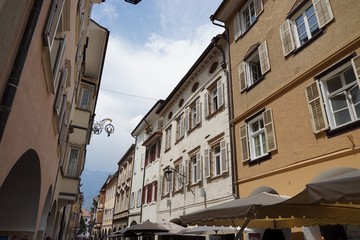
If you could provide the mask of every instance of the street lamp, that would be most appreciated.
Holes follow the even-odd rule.
[[[135,5],[139,3],[141,0],[126,0],[124,1]]]
[[[95,122],[93,125],[92,132],[97,135],[101,134],[102,130],[105,129],[105,131],[108,135],[108,138],[114,131],[114,127],[111,123],[112,121],[113,120],[109,118],[105,118],[98,122]],[[109,123],[105,125],[106,122],[110,122]]]
[[[170,167],[172,166],[168,166],[163,169],[163,170],[165,178],[166,181],[169,182],[172,180],[172,175],[175,171],[176,177],[178,180],[182,185],[186,185],[185,178],[186,180],[186,176],[174,168]],[[190,188],[188,188],[192,193],[195,197],[195,195],[194,191]]]

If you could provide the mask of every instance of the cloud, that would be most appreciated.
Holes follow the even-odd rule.
[[[129,39],[126,32],[111,31],[106,57],[99,96],[96,111],[96,120],[99,121],[104,118],[112,118],[115,131],[109,138],[104,132],[100,135],[94,135],[88,148],[86,167],[93,170],[101,169],[111,172],[116,170],[118,161],[134,141],[131,133],[142,118],[156,102],[156,99],[165,99],[195,62],[211,41],[210,39],[224,30],[211,24],[207,15],[205,20],[197,21],[202,16],[194,14],[202,7],[206,8],[204,1],[193,1],[186,0],[187,4],[180,4],[184,1],[174,0],[169,1],[163,0],[155,0],[161,14],[162,28],[171,29],[181,29],[188,34],[168,34],[164,31],[153,31],[148,33],[145,41],[140,44]],[[110,14],[117,7],[107,0],[103,5],[109,4],[105,9],[103,14]],[[189,10],[189,3],[194,2],[194,7]],[[195,19],[188,25],[190,18]],[[95,14],[101,19],[102,14]],[[102,23],[105,27],[107,23]]]

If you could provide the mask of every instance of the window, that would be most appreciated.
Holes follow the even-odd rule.
[[[280,27],[280,34],[283,50],[284,57],[292,52],[296,49],[304,45],[311,39],[327,24],[334,18],[330,4],[329,0],[313,0],[310,2],[304,1],[303,6],[294,12],[290,12],[287,19]]]
[[[76,148],[70,148],[68,162],[66,173],[67,176],[74,177],[78,176],[78,172],[80,157],[80,149]]]
[[[226,156],[226,145],[224,140],[219,141],[218,139],[211,147],[210,145],[210,149],[205,149],[204,151],[205,171],[205,178],[209,178],[214,176],[218,176],[228,171],[228,164]]]
[[[141,205],[141,201],[142,191],[143,190],[139,189],[137,195],[137,207],[140,207]]]
[[[182,189],[184,184],[183,173],[183,169],[182,165],[181,160],[179,162],[175,163],[174,162],[174,167],[175,171],[173,173],[173,182],[174,182],[173,186],[173,190],[176,191],[180,190]]]
[[[91,86],[86,84],[82,84],[81,87],[80,95],[79,108],[86,110],[90,110],[91,106],[91,99],[93,98],[93,94],[94,88]]]
[[[145,163],[145,167],[150,164],[158,158],[160,157],[160,141],[158,141],[152,145],[151,146],[146,148]]]
[[[256,44],[249,48],[248,52],[245,59],[239,66],[239,80],[240,90],[243,91],[257,82],[262,79],[265,74],[270,70],[270,63],[266,40],[260,44]]]
[[[184,136],[185,132],[184,121],[184,114],[182,114],[177,118],[176,123],[177,123],[176,128],[176,141],[177,141],[181,140]]]
[[[171,181],[167,181],[164,175],[162,178],[162,196],[167,196],[170,192]]]
[[[328,129],[332,130],[359,121],[360,119],[360,92],[359,88],[360,84],[359,78],[360,70],[360,57],[358,56],[349,61],[347,61],[329,72],[313,83],[306,87],[306,92],[312,123],[314,134]]]
[[[185,120],[184,124],[185,126],[185,130],[188,131],[193,129],[196,128],[201,121],[201,106],[200,99],[198,99],[188,107],[185,110]]]
[[[202,175],[201,166],[202,168],[201,164],[200,153],[198,152],[190,156],[190,160],[187,160],[186,167],[187,184],[195,184],[201,181],[201,173]]]
[[[256,115],[248,121],[244,125],[240,126],[240,138],[242,158],[244,162],[245,161],[258,159],[269,154],[269,153],[277,149],[276,142],[273,120],[272,111],[273,110],[269,109],[260,114]]]
[[[155,181],[151,183],[144,186],[143,197],[143,204],[148,203],[154,202],[156,201],[157,191],[157,181]]]
[[[166,130],[165,146],[165,150],[167,150],[171,148],[171,126],[169,126]]]
[[[135,193],[133,191],[130,196],[130,199],[129,208],[134,208],[135,197]]]
[[[235,15],[234,22],[234,37],[236,41],[240,36],[241,36],[256,22],[257,18],[259,15],[263,10],[263,5],[262,0],[248,0],[238,13]]]
[[[213,114],[219,110],[224,104],[224,84],[220,81],[222,80],[218,80],[214,86],[214,83],[211,87],[207,89],[204,95],[204,111],[205,117],[207,117],[211,114]]]

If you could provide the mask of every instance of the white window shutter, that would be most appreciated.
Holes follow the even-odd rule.
[[[247,77],[246,70],[246,64],[247,63],[243,62],[239,65],[239,80],[240,90],[241,92],[245,90],[247,87],[247,79],[246,75]]]
[[[202,171],[201,172],[202,167],[200,155],[200,153],[197,153],[196,156],[197,167],[196,170],[196,180],[198,183],[201,179],[201,175]]]
[[[360,55],[355,57],[351,60],[352,62],[353,70],[354,70],[357,80],[357,82],[360,89]]]
[[[233,20],[234,28],[234,39],[235,41],[240,37],[242,33],[241,32],[241,25],[240,21],[241,17],[240,16],[240,12],[238,12],[235,16]]]
[[[263,1],[261,0],[256,0],[254,1],[255,5],[255,12],[257,18],[262,11],[263,13]]]
[[[218,96],[217,100],[218,102],[218,106],[221,107],[224,103],[223,85],[221,81],[219,80],[217,83],[217,88]]]
[[[210,178],[211,174],[210,169],[211,164],[210,161],[209,153],[209,149],[205,149],[204,151],[205,171],[205,178]]]
[[[240,139],[241,147],[242,161],[248,161],[250,157],[249,154],[248,137],[247,128],[247,124],[244,124],[240,126]]]
[[[46,46],[50,48],[51,49],[59,24],[63,9],[65,0],[54,0],[52,4],[51,11],[48,17],[47,24],[45,28],[44,35]]]
[[[262,75],[263,75],[270,70],[270,65],[269,56],[268,52],[267,45],[266,41],[265,41],[259,45],[258,49],[260,64],[261,71]]]
[[[320,90],[319,85],[317,81],[316,81],[311,84],[307,86],[306,85],[305,91],[308,103],[309,110],[311,118],[311,121],[314,133],[318,133],[322,131],[326,130],[329,128],[325,113],[324,106],[322,98],[320,94]]]
[[[185,131],[188,131],[190,127],[189,126],[190,119],[189,118],[189,108],[188,106],[185,110],[185,114],[184,125]]]
[[[179,170],[180,174],[179,178],[182,180],[179,181],[179,185],[181,189],[182,187],[183,189],[185,180],[184,177],[184,171],[182,163],[180,163],[179,166]]]
[[[140,166],[142,170],[144,168],[145,162],[145,153],[142,153],[141,156],[141,166]]]
[[[312,0],[315,10],[315,11],[318,21],[319,28],[321,28],[323,27],[333,19],[334,17],[330,4],[329,0]]]
[[[201,121],[201,106],[200,99],[197,99],[196,102],[196,118],[197,118],[196,120],[196,124],[199,124]]]
[[[186,160],[185,163],[185,185],[189,185],[190,183],[190,171],[189,160]]]
[[[65,53],[66,43],[66,37],[63,38],[65,39],[60,39],[60,45],[59,49],[57,53],[56,60],[55,64],[52,70],[54,82],[57,78],[60,71],[60,68],[62,65]],[[54,86],[54,90],[56,87],[57,86]]]
[[[280,27],[280,34],[282,45],[283,52],[284,56],[286,56],[292,52],[295,48],[295,46],[291,30],[291,24],[289,19],[287,19]]]
[[[271,109],[268,109],[263,112],[263,117],[265,133],[266,143],[267,151],[270,152],[271,152],[277,149],[276,139],[274,127],[272,111]]]
[[[65,67],[62,72],[59,85],[57,89],[55,104],[54,109],[55,107],[55,111],[59,117],[60,114],[60,110],[61,110],[63,96],[65,88],[66,81],[68,76],[68,68]]]
[[[221,159],[222,169],[222,173],[223,173],[228,171],[228,161],[227,157],[226,144],[224,140],[220,142],[221,154]]]
[[[206,91],[204,95],[204,114],[206,118],[209,114],[209,101],[208,92]]]
[[[180,138],[184,136],[185,132],[184,119],[184,115],[181,115],[180,120]]]

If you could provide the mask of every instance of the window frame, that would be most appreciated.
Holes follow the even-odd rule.
[[[245,121],[245,123],[240,126],[240,135],[241,153],[242,161],[245,162],[249,161],[250,162],[261,159],[270,157],[272,152],[277,151],[276,134],[274,126],[274,120],[272,110],[271,108],[261,110],[261,111]],[[260,156],[254,157],[254,145],[249,145],[251,144],[250,133],[251,133],[250,128],[250,124],[252,124],[259,119],[263,120],[266,149],[267,151]]]
[[[207,179],[215,178],[223,175],[223,174],[228,172],[229,165],[228,162],[227,150],[226,145],[226,141],[225,141],[222,136],[221,138],[214,139],[209,141],[209,148],[205,149],[204,152],[204,177]],[[219,147],[219,152],[215,156],[215,149]],[[217,165],[217,161],[218,159],[218,163]]]
[[[222,82],[221,77],[214,82],[205,90],[204,97],[204,112],[205,118],[209,118],[224,108],[225,102],[225,84]],[[216,92],[216,96],[214,96],[215,94]]]
[[[93,105],[93,103],[92,99],[94,98],[95,90],[95,86],[82,82],[81,84],[79,98],[78,104],[78,108],[86,111],[90,111]],[[84,91],[88,91],[89,93],[88,97],[86,98],[84,98]],[[84,105],[83,104],[83,100],[85,100],[86,101]]]
[[[286,20],[281,25],[279,30],[280,32],[280,39],[282,44],[283,54],[286,58],[290,53],[297,52],[295,51],[302,48],[305,46],[318,36],[322,31],[334,18],[331,6],[329,0],[313,0],[310,2],[304,2],[304,5],[293,11],[289,13]],[[303,44],[299,44],[301,43],[297,40],[298,34],[296,29],[296,25],[294,22],[296,18],[302,14],[305,10],[309,8],[312,3],[314,9],[315,15],[318,25],[319,30],[317,34],[314,34],[311,39],[309,39]]]
[[[171,149],[171,145],[172,125],[169,126],[169,127],[165,129],[165,151],[167,151]]]
[[[242,92],[249,89],[253,86],[261,81],[270,70],[271,69],[268,49],[266,40],[265,41],[261,43],[257,43],[259,44],[253,52],[244,58],[244,61],[240,63],[238,70],[239,84],[240,88],[240,92]],[[260,68],[260,72],[261,76],[255,81],[251,75],[251,72],[249,64],[250,60],[255,59],[253,58],[257,57],[259,61]]]
[[[189,158],[186,162],[185,170],[186,174],[186,184],[190,186],[192,186],[200,183],[202,179],[202,163],[200,153],[200,149],[199,149],[195,152],[191,152],[193,153],[189,154]]]
[[[305,92],[309,110],[312,127],[314,134],[317,134],[329,130],[329,133],[334,132],[338,132],[353,126],[360,122],[360,118],[352,120],[346,123],[340,125],[336,125],[334,117],[331,110],[331,105],[328,97],[327,88],[325,82],[348,69],[352,69],[355,76],[355,81],[346,87],[342,86],[342,91],[351,89],[357,86],[360,90],[360,56],[356,56],[354,57],[350,56],[339,62],[332,67],[323,74],[321,74],[317,77],[315,77],[315,81],[305,87]],[[352,114],[356,114],[355,109],[351,110],[355,112]],[[351,108],[354,108],[353,104]]]
[[[181,113],[179,117],[176,120],[176,142],[177,142],[183,139],[185,134],[185,113]]]
[[[79,147],[74,146],[70,146],[68,153],[66,166],[65,175],[67,177],[79,177],[80,174],[79,173],[82,162],[82,149]],[[77,153],[76,160],[75,158],[71,158],[71,154],[73,150],[78,152]],[[73,160],[75,161],[72,161]]]

